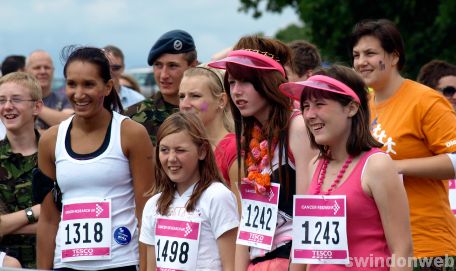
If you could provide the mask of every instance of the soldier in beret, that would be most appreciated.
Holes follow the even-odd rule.
[[[178,111],[179,98],[178,97],[179,86],[184,72],[189,68],[197,65],[197,54],[192,36],[188,33],[182,30],[172,30],[162,35],[151,48],[148,58],[148,64],[153,67],[154,75],[155,80],[159,88],[158,92],[150,98],[143,101],[128,108],[124,114],[145,126],[154,145],[156,144],[156,134],[161,123],[171,114]]]

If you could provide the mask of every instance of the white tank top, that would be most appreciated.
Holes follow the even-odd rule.
[[[4,267],[3,264],[4,266],[4,261],[6,254],[5,252],[0,252],[0,267]]]
[[[114,112],[109,133],[108,132],[102,146],[88,157],[80,157],[76,159],[78,155],[72,152],[69,134],[69,130],[73,117],[64,121],[59,125],[57,137],[55,154],[56,160],[56,178],[62,192],[62,202],[83,198],[97,198],[110,199],[112,220],[111,235],[111,260],[89,260],[70,262],[62,262],[62,252],[61,243],[60,236],[66,236],[65,228],[60,222],[56,240],[56,245],[54,257],[54,268],[60,268],[65,267],[83,270],[93,270],[110,268],[135,265],[139,264],[138,241],[138,224],[135,214],[135,206],[133,184],[128,160],[121,149],[121,123],[126,117]]]

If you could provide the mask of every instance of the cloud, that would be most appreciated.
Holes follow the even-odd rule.
[[[36,0],[27,1],[2,0],[2,5],[0,9],[0,60],[10,54],[28,54],[32,51],[39,48],[49,51],[56,63],[57,76],[61,75],[61,64],[58,60],[60,51],[64,46],[72,44],[103,46],[110,44],[118,45],[125,53],[127,68],[145,66],[148,51],[157,38],[165,32],[174,29],[183,29],[191,33],[195,40],[199,56],[201,61],[208,61],[212,54],[235,43],[241,36],[261,32],[271,36],[279,29],[293,22],[297,22],[297,17],[291,9],[285,10],[284,14],[265,14],[261,19],[253,19],[251,14],[239,13],[238,9],[240,5],[240,0],[194,0],[190,1],[176,0],[159,1],[147,0]]]

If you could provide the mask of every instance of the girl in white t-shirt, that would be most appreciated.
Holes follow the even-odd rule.
[[[147,245],[147,270],[171,269],[186,270],[234,270],[235,242],[238,224],[238,219],[236,200],[232,193],[225,185],[217,167],[213,153],[203,125],[197,116],[191,113],[178,112],[168,117],[160,127],[157,137],[156,160],[156,184],[152,192],[153,197],[145,204],[140,241]]]

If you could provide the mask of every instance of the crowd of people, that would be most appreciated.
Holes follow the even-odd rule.
[[[287,44],[275,39],[257,36],[244,36],[229,50],[208,63],[200,63],[192,36],[184,30],[172,30],[161,35],[153,45],[147,58],[159,90],[151,97],[144,97],[135,79],[124,74],[124,54],[117,46],[109,45],[102,48],[70,46],[63,48],[65,87],[52,92],[53,62],[46,50],[36,50],[26,57],[12,55],[3,60],[0,81],[0,117],[5,133],[0,145],[0,267],[31,268],[46,270],[234,270],[238,271],[339,270],[456,270],[456,219],[450,208],[448,180],[456,179],[456,66],[441,60],[433,60],[421,68],[417,81],[404,78],[400,73],[405,64],[404,42],[396,26],[387,19],[360,21],[349,36],[352,66],[323,65],[317,46],[303,40]]]

